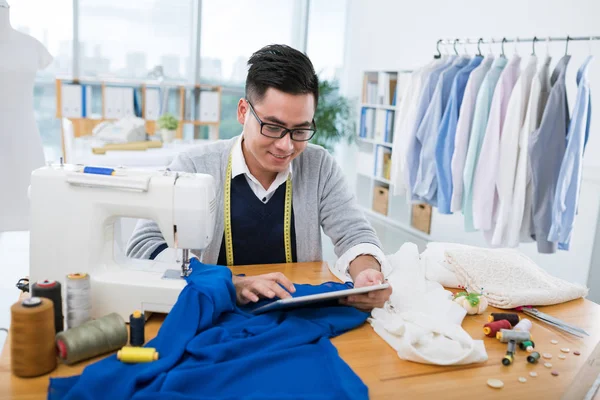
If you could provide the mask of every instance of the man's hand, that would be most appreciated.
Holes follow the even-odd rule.
[[[356,258],[350,265],[349,271],[354,281],[354,287],[356,288],[381,284],[385,281],[383,274],[381,273],[379,264],[375,258],[371,256],[364,255]],[[350,296],[346,299],[342,299],[340,303],[352,306],[364,311],[370,311],[374,308],[378,308],[383,307],[385,303],[389,298],[392,293],[392,287],[386,289],[364,294]]]
[[[261,298],[271,298],[278,297],[282,299],[291,297],[290,293],[295,293],[295,286],[284,274],[277,272],[267,274],[247,277],[233,276],[232,281],[236,290],[237,303],[242,305],[251,302],[257,302]],[[280,284],[284,287],[283,289]]]

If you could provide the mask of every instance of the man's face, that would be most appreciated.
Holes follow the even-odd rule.
[[[252,160],[245,160],[249,164],[253,164],[264,172],[278,173],[287,170],[291,161],[303,152],[307,145],[306,141],[302,142],[292,140],[289,133],[279,139],[267,137],[261,134],[261,126],[258,120],[251,112],[249,103],[241,98],[238,105],[238,120],[244,127],[244,144]],[[255,113],[263,123],[279,125],[289,129],[300,128],[311,128],[315,111],[314,96],[310,94],[302,94],[296,95],[285,93],[273,88],[269,88],[260,102],[252,103]],[[266,126],[262,132],[266,132]]]

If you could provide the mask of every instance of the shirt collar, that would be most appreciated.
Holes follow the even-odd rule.
[[[242,149],[243,133],[242,133],[237,140],[232,150],[232,179],[242,174],[246,174],[250,179],[257,183],[258,181],[251,173],[248,168],[247,164],[244,157]],[[288,169],[285,171],[279,172],[275,180],[276,181],[283,181],[287,180],[289,174],[292,179],[292,163],[290,163]]]

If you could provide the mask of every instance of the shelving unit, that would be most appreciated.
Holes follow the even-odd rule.
[[[158,130],[156,121],[160,115],[157,109],[151,112],[148,105],[156,103],[166,107],[161,113],[168,112],[174,115],[179,121],[175,137],[179,139],[183,138],[183,130],[185,125],[196,126],[209,126],[209,139],[217,140],[219,136],[222,88],[214,85],[167,83],[160,84],[154,81],[148,81],[117,79],[103,80],[88,78],[56,78],[56,117],[61,119],[61,129],[64,155],[64,131],[62,127],[62,118],[67,118],[72,122],[74,137],[90,135],[95,126],[106,121],[113,121],[129,116],[136,116],[145,119],[146,132],[150,135],[154,135]],[[123,89],[128,93],[123,98],[121,115],[117,116],[112,114],[108,99],[108,91],[114,88]],[[191,120],[199,112],[202,119],[201,100],[203,92],[213,92],[210,107],[210,116],[203,120]],[[77,90],[81,90],[80,101],[75,101],[75,108],[64,107],[66,103],[77,97]],[[69,89],[65,90],[68,85]]]
[[[363,73],[362,101],[359,112],[360,117],[357,135],[357,144],[358,148],[356,185],[358,202],[367,216],[375,217],[378,221],[403,230],[424,240],[428,240],[428,228],[419,230],[412,225],[423,227],[423,224],[415,224],[413,220],[421,210],[413,211],[413,205],[403,196],[392,196],[393,185],[390,180],[391,160],[391,154],[393,150],[393,139],[397,110],[401,100],[400,96],[408,82],[411,71],[402,71],[367,71]]]

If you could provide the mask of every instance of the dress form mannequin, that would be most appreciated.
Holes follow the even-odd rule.
[[[29,230],[29,207],[28,190],[31,172],[44,165],[43,149],[35,119],[33,104],[33,89],[37,71],[45,68],[51,63],[53,58],[39,41],[13,29],[10,23],[9,7],[6,0],[0,0],[0,232],[24,230]]]

